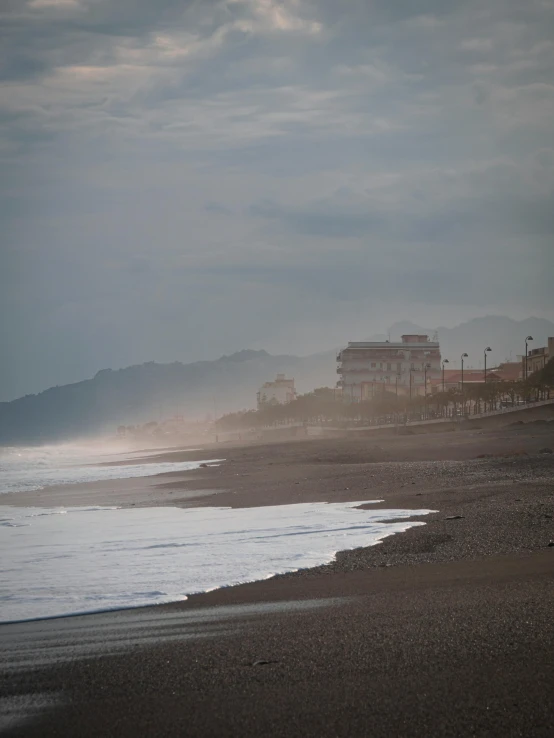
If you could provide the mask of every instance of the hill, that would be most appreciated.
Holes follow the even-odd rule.
[[[257,388],[280,372],[295,378],[298,392],[307,392],[318,386],[334,386],[337,378],[335,350],[309,356],[271,355],[265,351],[244,350],[212,361],[163,364],[151,362],[118,370],[105,369],[85,381],[53,388],[9,402],[0,403],[0,444],[7,445],[58,441],[105,432],[113,432],[117,425],[140,423],[178,413],[190,418],[254,407]],[[465,366],[482,367],[484,347],[491,345],[489,366],[524,352],[525,336],[532,335],[535,339],[531,346],[545,345],[548,336],[554,336],[554,323],[543,319],[531,318],[518,322],[502,316],[487,316],[469,321],[453,328],[426,328],[407,321],[394,324],[389,330],[390,340],[398,340],[402,333],[438,333],[442,354],[456,367],[463,352],[470,354]],[[385,340],[389,335],[373,336],[367,340]],[[356,336],[346,336],[344,340],[356,340]]]
[[[9,445],[67,440],[82,436],[114,431],[118,425],[140,423],[179,413],[191,418],[255,406],[257,391],[263,382],[273,379],[279,371],[295,377],[299,391],[308,391],[314,387],[336,382],[334,354],[305,357],[285,356],[272,356],[265,351],[242,351],[216,360],[184,364],[177,362],[169,364],[146,363],[117,370],[106,369],[98,372],[94,378],[77,383],[56,387],[6,403],[0,403],[0,444]]]

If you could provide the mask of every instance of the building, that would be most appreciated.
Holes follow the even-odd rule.
[[[284,374],[277,374],[276,379],[272,382],[266,382],[260,389],[257,394],[257,405],[258,409],[269,404],[287,404],[296,399],[296,393],[294,379],[287,379]]]
[[[462,376],[461,369],[445,369],[444,374],[444,391],[448,392],[450,389],[460,390],[462,385]],[[463,378],[464,386],[472,386],[485,383],[485,375],[483,369],[464,369]],[[443,376],[441,372],[441,376],[432,380],[431,385],[431,391],[434,393],[443,391]],[[486,382],[499,382],[501,379],[496,369],[487,369]]]
[[[380,393],[387,391],[400,395],[410,396],[423,395],[428,392],[431,381],[441,376],[441,359],[439,342],[430,340],[427,335],[410,335],[401,336],[401,342],[349,342],[347,347],[341,350],[337,356],[337,373],[341,376],[337,386],[342,387],[343,397],[347,402],[357,402],[369,399]]]
[[[548,340],[547,346],[545,346],[529,350],[527,358],[527,376],[543,369],[546,364],[554,355],[554,337],[549,337]],[[525,356],[522,357],[523,367],[523,376],[525,376]]]
[[[521,361],[511,361],[509,362],[504,362],[493,368],[490,371],[495,373],[498,377],[499,381],[517,381],[523,378],[523,366]]]

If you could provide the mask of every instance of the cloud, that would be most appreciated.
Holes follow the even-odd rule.
[[[423,312],[466,317],[480,307],[517,316],[554,312],[551,290],[554,187],[554,7],[544,0],[465,0],[459,4],[433,0],[345,0],[180,0],[8,0],[0,6],[0,223],[3,239],[0,257],[0,313],[11,316],[0,327],[9,365],[2,365],[4,397],[81,377],[106,365],[165,358],[196,359],[254,344],[269,349],[303,350],[308,332],[312,348],[325,348],[325,322],[346,333],[359,321],[390,310],[390,321]]]

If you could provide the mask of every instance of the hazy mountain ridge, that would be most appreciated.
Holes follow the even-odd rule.
[[[334,386],[337,378],[335,350],[302,357],[287,355],[271,355],[264,350],[243,350],[213,361],[161,364],[150,362],[117,370],[103,369],[92,378],[77,383],[51,388],[43,392],[0,404],[0,444],[13,444],[47,442],[104,432],[113,432],[117,425],[143,422],[180,413],[189,418],[254,407],[256,393],[263,382],[273,379],[279,371],[295,378],[298,391],[305,392],[319,386]],[[469,321],[453,328],[427,329],[406,320],[392,325],[388,334],[371,336],[367,340],[399,340],[402,333],[438,333],[443,357],[449,359],[453,367],[457,366],[461,352],[469,353],[466,366],[482,367],[483,349],[491,345],[490,365],[524,352],[525,336],[534,335],[531,347],[545,345],[548,336],[554,335],[554,323],[543,319],[531,318],[518,322],[501,316],[487,316]]]
[[[489,366],[505,361],[517,361],[517,355],[525,354],[525,339],[529,334],[535,339],[529,343],[529,349],[546,345],[548,337],[554,335],[554,322],[545,319],[532,317],[521,321],[516,321],[504,316],[485,316],[470,320],[452,328],[441,326],[433,329],[420,327],[406,320],[395,324],[390,328],[391,340],[399,340],[402,333],[425,333],[431,336],[436,332],[441,345],[441,354],[453,364],[459,364],[461,354],[465,352],[469,355],[465,365],[471,368],[479,368],[483,366],[483,352],[489,345],[492,349],[488,357]]]
[[[271,356],[265,351],[244,350],[216,360],[184,364],[177,362],[169,364],[146,363],[117,370],[105,369],[98,372],[93,378],[76,383],[53,388],[6,403],[0,403],[0,444],[19,444],[51,441],[104,432],[113,432],[118,424],[134,424],[179,414],[192,418],[255,406],[256,393],[262,383],[271,379],[280,371],[295,376],[300,392],[312,389],[312,379],[316,386],[336,381],[332,354],[327,362],[320,357]]]

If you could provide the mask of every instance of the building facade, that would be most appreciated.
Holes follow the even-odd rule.
[[[461,369],[456,369],[450,370],[446,369],[440,377],[432,380],[430,390],[433,393],[452,390],[460,390],[462,386],[462,376]],[[465,369],[463,376],[464,387],[480,385],[485,383],[485,375],[483,369]],[[501,381],[501,378],[496,369],[488,369],[486,376],[487,383],[491,383]]]
[[[523,365],[522,361],[501,362],[497,367],[493,367],[490,371],[495,373],[498,377],[499,381],[517,381],[523,378]]]
[[[525,356],[522,357],[523,367],[523,375],[527,374],[528,376],[542,369],[554,355],[554,337],[549,337],[548,340],[547,346],[532,349],[528,352],[527,361],[527,372],[525,372]]]
[[[257,407],[259,409],[266,405],[277,404],[287,404],[296,399],[296,393],[294,379],[287,379],[284,374],[277,374],[276,379],[271,382],[266,382],[260,389],[257,394]]]
[[[337,356],[339,380],[338,386],[342,388],[343,398],[348,402],[358,402],[370,399],[378,394],[386,391],[405,396],[423,395],[428,393],[432,381],[441,376],[441,358],[439,341],[431,341],[427,335],[410,335],[402,335],[402,342],[350,342]]]

